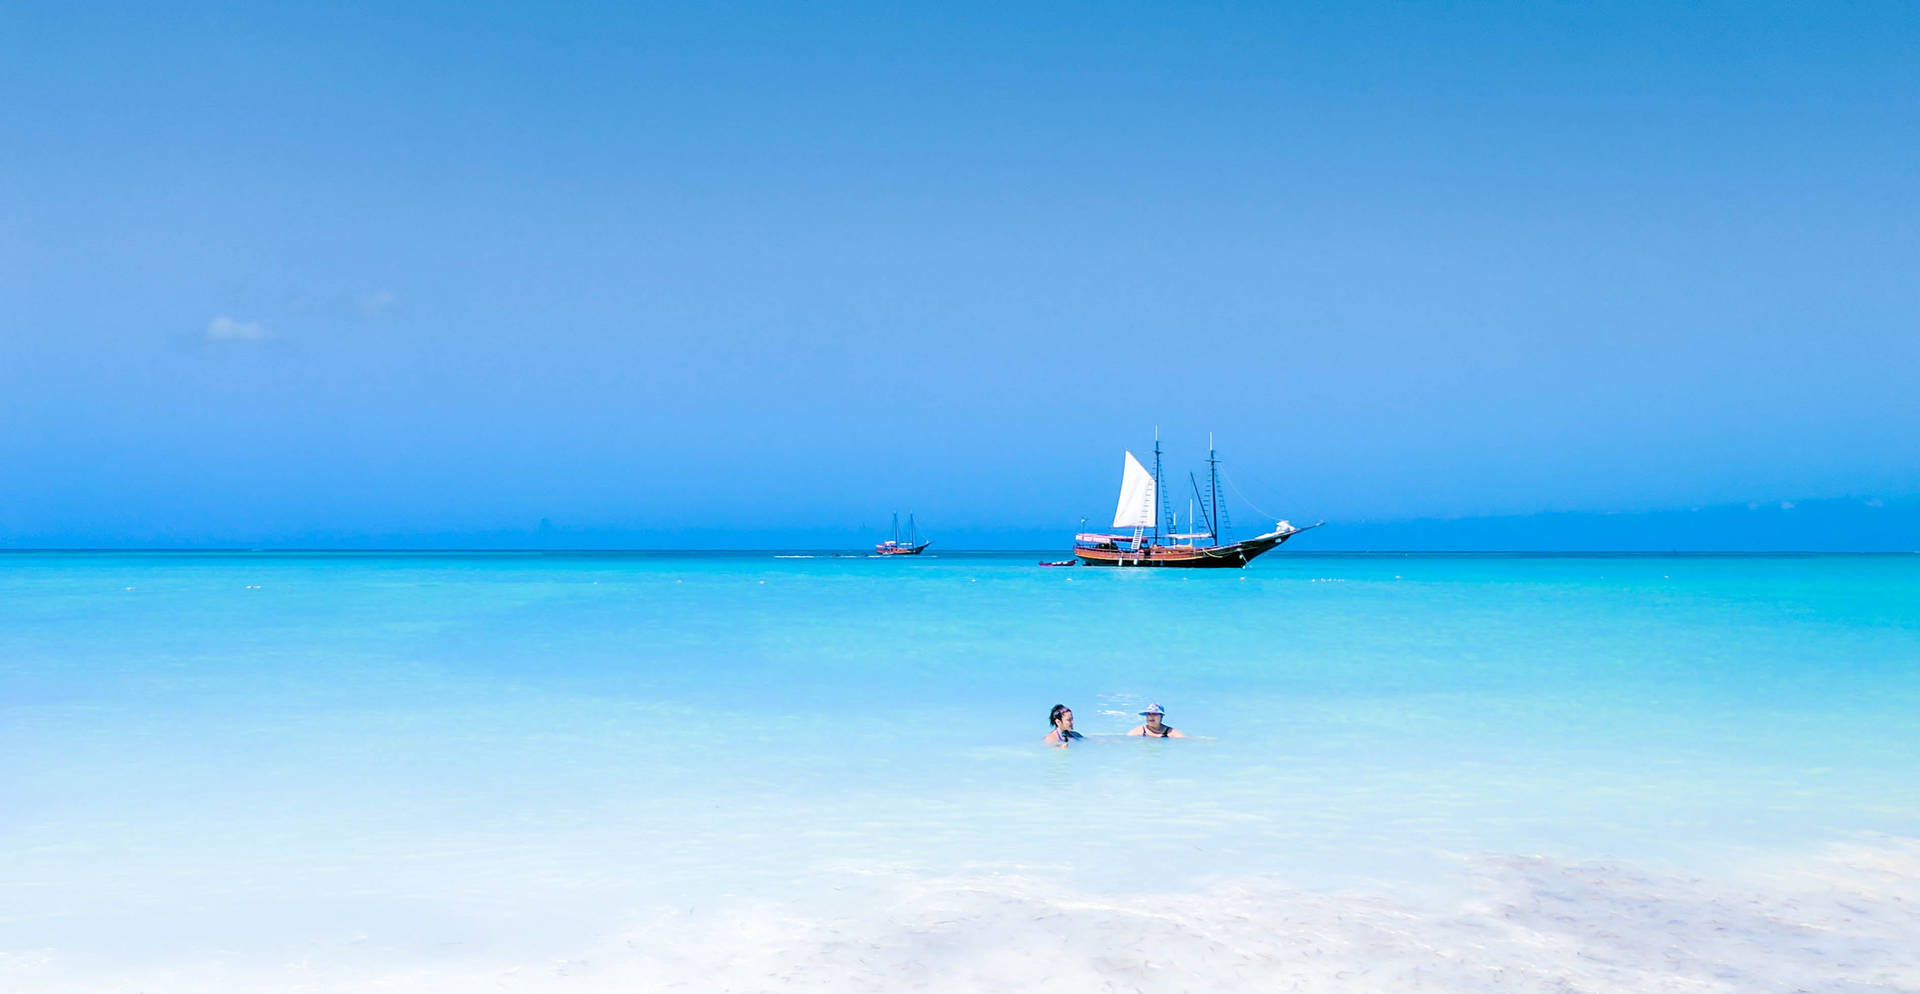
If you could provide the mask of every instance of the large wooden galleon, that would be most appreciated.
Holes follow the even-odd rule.
[[[920,540],[910,513],[907,537],[902,539],[897,512],[893,516],[893,537],[876,545],[875,554],[883,556],[921,555],[933,542]]]
[[[1297,527],[1281,520],[1272,531],[1242,541],[1222,543],[1218,485],[1218,462],[1210,443],[1208,488],[1205,494],[1200,493],[1197,481],[1192,481],[1196,505],[1189,518],[1196,514],[1204,519],[1207,531],[1194,531],[1189,519],[1187,532],[1161,531],[1161,450],[1156,431],[1153,469],[1151,474],[1130,451],[1126,453],[1120,498],[1114,520],[1115,533],[1082,533],[1075,536],[1074,556],[1085,566],[1201,568],[1238,568],[1285,542],[1290,537],[1320,524]]]

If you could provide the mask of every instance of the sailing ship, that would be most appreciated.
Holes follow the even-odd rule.
[[[897,512],[893,516],[893,538],[875,545],[875,552],[880,556],[919,555],[932,544],[930,540],[924,542],[920,541],[913,520],[913,515],[909,515],[907,537],[903,542]]]
[[[1178,515],[1172,516],[1172,527],[1162,533],[1162,451],[1156,430],[1152,472],[1148,471],[1131,451],[1126,451],[1121,489],[1112,527],[1131,531],[1110,533],[1080,533],[1075,536],[1074,555],[1084,566],[1211,568],[1244,567],[1254,558],[1282,544],[1292,536],[1324,522],[1297,528],[1284,520],[1278,522],[1274,530],[1245,540],[1222,542],[1224,509],[1220,506],[1218,460],[1209,437],[1208,486],[1204,494],[1192,474],[1188,475],[1193,492],[1185,532],[1180,532]],[[1196,516],[1204,523],[1205,531],[1193,528]]]

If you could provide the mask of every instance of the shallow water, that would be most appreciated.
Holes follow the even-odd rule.
[[[1281,550],[1244,571],[1178,573],[1036,568],[1033,555],[952,555],[896,560],[717,555],[6,554],[0,566],[0,990],[474,989],[1024,988],[1042,974],[1096,989],[1485,989],[1783,989],[1795,977],[1839,977],[1856,989],[1917,989],[1920,810],[1920,557],[1698,557],[1316,556]],[[1069,703],[1089,741],[1068,751],[1039,745],[1051,704]],[[1118,739],[1152,700],[1190,740]]]

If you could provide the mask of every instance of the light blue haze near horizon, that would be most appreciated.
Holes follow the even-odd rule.
[[[1914,548],[1920,545],[1919,267],[1920,9],[1908,4],[1043,5],[163,5],[105,8],[7,2],[0,14],[0,546],[387,545],[842,546],[878,539],[891,511],[912,511],[947,546],[1048,546],[1111,510],[1122,449],[1146,452],[1158,427],[1180,486],[1214,431],[1237,488],[1236,524],[1329,519],[1318,548],[1406,547],[1409,522],[1521,520],[1523,536],[1471,527],[1431,539],[1442,547]],[[1812,505],[1836,523],[1811,537],[1790,515]]]

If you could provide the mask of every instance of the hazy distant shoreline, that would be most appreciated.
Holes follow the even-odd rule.
[[[1330,553],[1604,553],[1689,554],[1904,553],[1920,550],[1920,496],[1894,499],[1858,498],[1735,504],[1615,513],[1583,511],[1391,520],[1348,520],[1326,513],[1327,526],[1297,540],[1275,553],[1281,558]],[[880,535],[870,529],[725,527],[644,530],[610,525],[556,523],[547,528],[424,531],[391,526],[259,534],[93,535],[44,531],[0,534],[0,551],[235,551],[757,552],[761,551],[865,554]],[[1074,526],[987,528],[952,525],[936,529],[937,515],[928,514],[928,529],[936,541],[930,555],[982,552],[1033,553],[1059,559],[1069,548]]]

